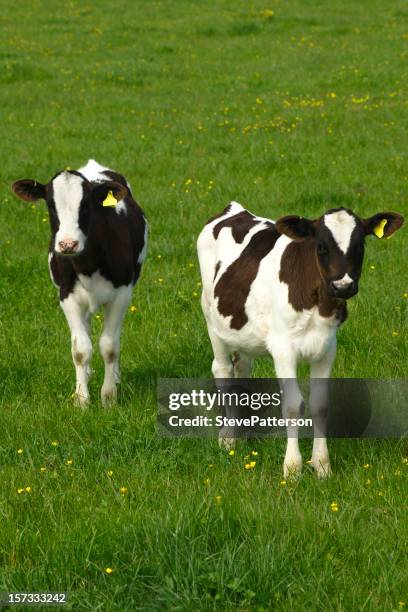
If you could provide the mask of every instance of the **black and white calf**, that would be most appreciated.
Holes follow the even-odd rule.
[[[133,288],[139,277],[146,254],[147,238],[147,224],[143,212],[133,198],[129,185],[123,176],[101,165],[90,159],[87,164],[77,171],[69,170],[60,172],[45,185],[31,179],[17,180],[11,188],[21,200],[32,201],[42,198],[47,202],[51,232],[51,241],[49,249],[49,266],[52,281],[59,290],[60,303],[70,327],[72,344],[72,355],[76,371],[76,399],[81,405],[89,401],[88,382],[92,349],[90,334],[90,315],[95,313],[100,306],[104,306],[105,312],[104,328],[99,343],[101,353],[105,363],[105,375],[100,397],[104,405],[116,399],[116,384],[119,380],[119,361],[121,328],[125,314],[131,300]]]
[[[331,473],[324,426],[327,409],[327,384],[321,380],[329,378],[336,351],[336,330],[347,317],[346,300],[357,293],[363,260],[365,237],[370,234],[388,238],[403,224],[403,216],[392,212],[379,213],[367,219],[360,218],[350,210],[342,208],[330,210],[314,221],[296,216],[286,216],[275,222],[254,215],[233,201],[222,213],[208,222],[198,238],[198,250],[202,279],[202,305],[214,354],[212,371],[215,378],[250,377],[253,356],[270,354],[273,358],[277,377],[282,381],[284,392],[282,409],[285,418],[296,418],[302,414],[303,401],[296,379],[298,362],[303,359],[311,363],[310,407],[314,425],[312,463],[319,477]],[[288,439],[284,467],[284,475],[301,471],[302,461],[299,449],[297,427],[288,429]]]

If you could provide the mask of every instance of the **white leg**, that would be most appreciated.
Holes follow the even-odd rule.
[[[105,373],[103,385],[101,391],[101,399],[104,406],[116,400],[117,396],[116,383],[119,382],[120,374],[119,370],[120,340],[122,325],[125,314],[131,300],[132,292],[132,287],[121,287],[117,292],[115,299],[105,306],[105,315],[104,328],[101,336],[99,342],[100,351],[105,363]]]
[[[224,343],[215,333],[207,321],[208,332],[213,351],[214,357],[212,364],[212,373],[215,379],[226,379],[233,378],[234,372],[229,348]],[[234,447],[236,439],[229,432],[221,429],[219,433],[219,446],[228,450]],[[204,315],[206,310],[203,307]],[[223,413],[225,417],[225,412],[223,409]]]
[[[328,409],[328,380],[336,352],[336,342],[335,340],[322,359],[311,364],[310,398],[310,409],[314,427],[314,438],[312,456],[311,462],[319,478],[323,478],[331,475],[331,469],[326,437],[326,433]]]
[[[280,379],[283,391],[282,413],[284,419],[297,419],[303,414],[304,406],[303,399],[297,381],[297,362],[295,354],[291,351],[289,343],[285,343],[279,342],[285,345],[285,350],[279,351],[272,349],[271,352],[274,360],[276,376]],[[299,449],[298,438],[298,427],[291,425],[287,427],[287,445],[283,468],[285,478],[298,476],[302,469],[302,457]]]
[[[60,303],[62,309],[66,317],[71,333],[71,340],[72,356],[76,371],[76,385],[75,398],[77,403],[84,405],[89,402],[88,382],[90,366],[89,366],[92,354],[92,345],[89,332],[89,311],[77,301],[72,292],[67,298]]]
[[[214,357],[212,365],[212,373],[215,378],[232,378],[234,374],[231,357],[229,349],[219,337],[209,328],[208,331],[213,350]]]

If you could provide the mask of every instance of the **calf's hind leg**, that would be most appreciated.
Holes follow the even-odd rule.
[[[234,370],[229,348],[225,344],[212,330],[208,324],[208,331],[213,350],[214,357],[212,365],[212,372],[215,379],[230,379],[234,377]],[[235,444],[235,438],[232,432],[224,427],[219,432],[219,443],[220,447],[228,449],[232,448]],[[228,383],[224,384],[218,381],[217,386],[220,390],[228,390]],[[223,416],[229,416],[229,407],[223,407]]]
[[[117,394],[116,383],[119,382],[120,376],[119,364],[121,331],[124,317],[130,302],[132,293],[130,287],[121,287],[113,300],[105,305],[105,313],[104,328],[101,336],[99,342],[100,351],[105,363],[105,372],[104,381],[101,390],[101,400],[103,405],[107,405],[112,402],[116,402]]]
[[[212,373],[215,379],[230,378],[234,377],[234,371],[229,348],[224,343],[208,326],[208,331],[213,351],[214,356],[212,364]]]
[[[250,378],[253,362],[252,358],[245,354],[237,351],[235,351],[232,356],[232,360],[235,378]]]

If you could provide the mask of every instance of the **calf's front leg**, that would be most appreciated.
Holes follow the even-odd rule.
[[[327,429],[328,407],[328,380],[336,352],[336,343],[335,338],[324,356],[318,361],[312,362],[311,366],[310,395],[310,410],[313,421],[314,433],[313,449],[312,454],[311,463],[314,468],[316,473],[319,478],[324,478],[331,475],[331,468],[326,437]]]
[[[68,297],[61,301],[60,305],[66,317],[71,333],[71,346],[72,356],[76,372],[76,380],[75,401],[80,405],[86,405],[89,401],[88,381],[92,351],[92,345],[89,331],[89,311],[77,301],[72,292]]]
[[[276,375],[280,381],[282,392],[283,390],[282,405],[282,414],[284,419],[297,419],[301,417],[304,411],[304,402],[297,381],[297,363],[295,355],[287,348],[283,351],[271,350],[274,361]],[[302,458],[299,447],[298,440],[298,426],[290,424],[287,427],[287,445],[283,467],[284,477],[296,477],[301,473],[302,467]],[[289,343],[281,343],[285,345]]]
[[[105,363],[105,372],[104,381],[101,390],[101,401],[104,406],[116,401],[117,397],[116,383],[120,381],[119,359],[120,355],[120,339],[124,316],[131,300],[132,292],[131,288],[126,286],[118,288],[115,298],[110,302],[105,305],[105,313],[104,328],[99,343],[100,351]]]

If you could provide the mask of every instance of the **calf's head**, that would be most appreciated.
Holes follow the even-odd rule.
[[[62,256],[75,256],[80,254],[84,251],[89,233],[96,213],[103,214],[104,204],[108,200],[115,202],[124,198],[127,193],[127,187],[116,182],[91,182],[78,172],[67,170],[59,173],[47,184],[43,184],[31,179],[22,179],[13,183],[12,190],[22,200],[31,202],[43,198],[47,204],[51,229],[54,240],[54,248],[56,253]]]
[[[276,227],[279,232],[295,240],[312,239],[316,264],[322,279],[330,296],[338,298],[348,299],[358,292],[358,284],[361,273],[364,254],[365,239],[367,235],[374,235],[380,238],[389,238],[403,224],[404,219],[400,214],[393,212],[382,212],[365,219],[359,217],[350,210],[342,208],[328,210],[321,218],[314,220],[310,220],[297,216],[285,216],[277,221]]]

